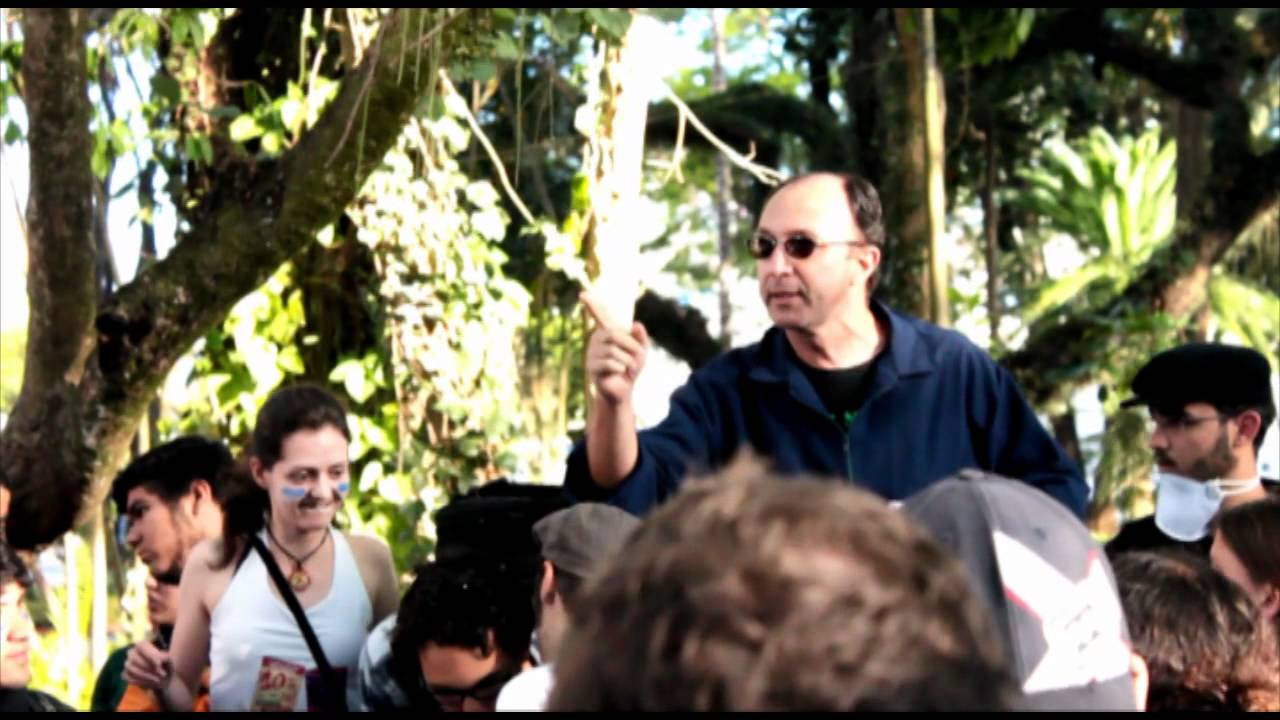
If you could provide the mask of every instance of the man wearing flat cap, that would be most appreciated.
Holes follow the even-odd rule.
[[[1134,396],[1123,405],[1146,405],[1153,425],[1149,443],[1158,467],[1156,511],[1153,515],[1126,524],[1105,549],[1111,557],[1127,551],[1179,547],[1207,556],[1212,543],[1211,522],[1218,511],[1264,498],[1268,491],[1259,475],[1258,452],[1277,412],[1270,388],[1271,367],[1265,357],[1252,349],[1212,343],[1193,343],[1157,354],[1137,373],[1132,384]]]
[[[602,573],[633,531],[640,523],[637,518],[613,506],[587,502],[551,514],[538,521],[532,528],[541,548],[542,566],[535,603],[538,610],[538,638],[543,664],[526,671],[509,682],[498,698],[496,709],[500,711],[540,711],[544,709],[553,684],[552,666],[558,656],[561,643],[571,624],[582,587]]]

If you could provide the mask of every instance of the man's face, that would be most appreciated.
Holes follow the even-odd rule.
[[[419,658],[423,678],[429,690],[445,711],[490,712],[494,710],[501,688],[521,669],[500,651],[495,649],[485,652],[480,649],[438,644],[429,641],[420,651]]]
[[[776,245],[770,255],[756,261],[761,297],[774,324],[785,329],[815,331],[844,316],[845,310],[855,304],[865,304],[866,281],[879,262],[880,248],[865,244],[865,237],[855,222],[841,181],[833,176],[815,175],[793,183],[776,193],[764,207],[756,233],[758,238]],[[789,239],[813,241],[817,246],[809,256],[801,259],[789,255],[784,246]]]
[[[187,555],[200,539],[190,513],[193,499],[189,493],[172,504],[141,486],[130,491],[127,497],[125,516],[129,522],[125,540],[157,579],[176,585]]]
[[[26,590],[17,581],[10,581],[0,587],[0,687],[13,689],[26,687],[30,680],[30,645],[33,625],[25,603]]]
[[[1151,415],[1154,426],[1149,443],[1161,470],[1201,481],[1224,477],[1235,466],[1236,459],[1231,449],[1237,429],[1233,420],[1220,415],[1212,405],[1205,403],[1189,403],[1179,412],[1151,409]]]

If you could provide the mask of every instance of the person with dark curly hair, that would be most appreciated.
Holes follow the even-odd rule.
[[[1243,590],[1213,570],[1204,558],[1184,551],[1168,551],[1123,553],[1112,562],[1135,651],[1144,658],[1149,675],[1146,710],[1280,711],[1280,651],[1272,624],[1263,620]]]
[[[435,562],[424,566],[403,600],[392,639],[393,670],[403,688],[415,685],[444,711],[492,711],[504,684],[534,663],[530,651],[530,638],[536,621],[529,595],[513,591],[509,569],[495,564],[450,564]],[[534,568],[529,566],[527,575],[532,579]]]
[[[374,628],[361,653],[358,677],[363,706],[372,711],[421,709],[492,710],[504,683],[538,660],[532,646],[535,621],[534,598],[540,558],[533,527],[540,519],[568,504],[559,488],[495,481],[474,489],[443,507],[435,517],[438,538],[434,560],[420,568],[396,615]]]

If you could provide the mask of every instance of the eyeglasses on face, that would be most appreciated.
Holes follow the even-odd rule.
[[[794,233],[781,242],[784,252],[792,259],[802,260],[809,257],[820,247],[835,245],[846,245],[863,246],[872,244],[865,240],[855,240],[828,242],[818,242],[808,235],[801,233]],[[757,233],[748,240],[748,250],[753,257],[759,260],[768,259],[780,243],[777,239],[767,233]]]

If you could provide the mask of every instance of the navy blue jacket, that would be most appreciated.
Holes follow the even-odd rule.
[[[846,431],[830,417],[798,363],[782,330],[772,327],[758,343],[723,354],[698,371],[672,395],[669,415],[657,426],[639,433],[639,456],[635,468],[614,492],[603,491],[591,480],[584,441],[577,444],[569,457],[565,486],[575,498],[604,500],[641,516],[675,492],[688,474],[718,470],[746,445],[770,459],[778,471],[839,477],[891,500],[902,499],[963,468],[971,467],[1026,481],[1053,495],[1074,513],[1083,518],[1088,492],[1078,467],[1043,428],[1009,373],[962,335],[891,310],[873,300],[873,310],[890,328],[887,348],[873,364],[865,402]]]

